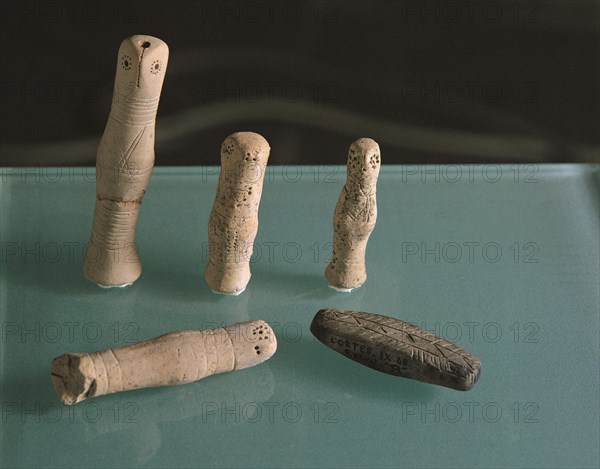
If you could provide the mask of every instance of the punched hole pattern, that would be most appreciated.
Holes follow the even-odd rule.
[[[162,64],[160,60],[155,60],[152,64],[150,70],[150,72],[154,74],[158,74],[161,70],[162,68]]]
[[[130,56],[126,55],[124,55],[121,59],[121,65],[124,70],[130,70],[132,66],[132,60]]]

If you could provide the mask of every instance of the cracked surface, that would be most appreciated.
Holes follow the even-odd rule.
[[[97,201],[104,202],[102,201],[110,202],[117,205],[124,207],[126,207],[132,205],[141,205],[143,197],[143,194],[140,198],[132,200],[124,200],[114,199],[106,197],[105,198],[98,196],[97,197]]]
[[[70,405],[80,402],[95,395],[96,388],[95,371],[92,360],[88,354],[74,353],[63,355],[54,359],[52,363],[51,378],[56,392],[63,403]]]

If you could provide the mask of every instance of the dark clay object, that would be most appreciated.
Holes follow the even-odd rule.
[[[351,359],[371,368],[388,374],[421,381],[463,391],[471,389],[479,377],[481,366],[479,359],[461,347],[411,324],[395,318],[363,312],[357,312],[334,309],[322,309],[315,315],[310,328],[312,333],[324,344]]]

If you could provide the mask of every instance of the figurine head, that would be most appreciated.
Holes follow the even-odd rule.
[[[351,144],[348,155],[347,168],[347,177],[349,182],[353,181],[365,185],[372,185],[376,184],[381,162],[380,152],[378,144],[373,140],[369,138],[360,138]]]
[[[123,99],[132,96],[143,99],[159,98],[165,74],[168,60],[169,50],[165,42],[153,36],[141,35],[135,35],[124,40],[119,49],[118,61],[115,82],[115,95]]]
[[[235,369],[243,369],[263,362],[273,356],[277,349],[277,340],[274,332],[269,324],[262,320],[253,320],[232,325],[225,328],[234,350],[235,358]]]
[[[252,132],[237,132],[227,137],[224,141],[221,148],[221,169],[222,175],[228,182],[246,184],[252,184],[262,182],[266,168],[270,152],[270,148],[266,139],[259,134]]]

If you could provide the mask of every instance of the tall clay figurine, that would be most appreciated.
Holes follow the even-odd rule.
[[[103,287],[122,287],[132,284],[140,275],[142,269],[135,242],[135,232],[140,206],[151,176],[154,163],[155,120],[169,54],[168,46],[161,40],[152,36],[136,35],[124,40],[120,47],[111,109],[108,121],[97,152],[96,167],[96,203],[91,238],[84,263],[85,277]]]
[[[216,195],[209,221],[209,258],[205,273],[205,279],[209,287],[216,293],[238,295],[244,291],[251,277],[249,262],[253,251],[253,244],[258,228],[258,213],[265,171],[270,152],[269,144],[261,135],[251,132],[238,132],[226,138],[221,147],[221,168]]]
[[[334,213],[334,219],[333,254],[332,259],[325,272],[330,287],[339,291],[348,292],[364,284],[367,277],[365,263],[365,252],[369,237],[375,226],[377,217],[376,194],[376,185],[380,167],[380,152],[378,144],[374,140],[367,138],[361,138],[352,143],[349,150],[347,166],[347,179],[338,200]]]

